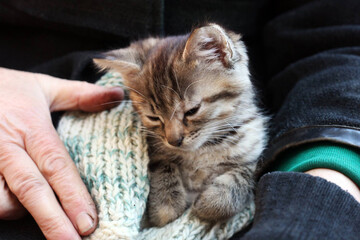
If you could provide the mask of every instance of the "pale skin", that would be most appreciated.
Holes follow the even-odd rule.
[[[64,146],[58,136],[52,124],[50,112],[64,110],[100,111],[115,106],[107,103],[120,101],[123,97],[123,91],[119,88],[105,88],[82,82],[77,82],[60,79],[41,74],[36,74],[0,68],[0,208],[0,219],[15,219],[20,218],[26,214],[26,210],[34,217],[47,239],[78,239],[93,232],[97,224],[97,213],[93,202]],[[360,201],[360,190],[351,180],[341,173],[328,169],[313,169],[306,173],[321,177],[336,184],[353,195],[356,200]],[[57,194],[59,201],[55,198]]]
[[[311,174],[309,175],[320,177],[325,179],[328,181],[336,184],[344,190],[351,194],[359,203],[360,201],[360,190],[358,186],[349,178],[347,177],[343,174],[337,171],[329,169],[321,168],[316,168],[318,169],[313,169],[306,172],[304,173]]]
[[[17,219],[26,214],[26,210],[32,215],[47,239],[77,239],[94,231],[98,220],[95,206],[74,164],[52,125],[50,112],[64,110],[79,110],[93,112],[107,109],[117,104],[123,97],[123,90],[119,88],[106,88],[83,82],[63,80],[46,75],[23,72],[0,68],[0,205],[0,219]]]

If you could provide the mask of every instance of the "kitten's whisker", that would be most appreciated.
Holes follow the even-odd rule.
[[[180,104],[180,102],[177,102],[173,112],[170,118],[171,121],[172,119],[173,118],[177,108]]]
[[[166,88],[171,90],[172,91],[177,95],[179,99],[181,99],[180,95],[171,87],[165,85],[161,85],[161,87],[166,87]]]
[[[228,125],[224,126],[220,126],[208,127],[207,126],[205,130],[208,131],[228,131],[232,129],[231,127],[230,129]]]
[[[149,131],[142,130],[143,133],[145,133],[150,136],[150,135],[152,136],[156,136],[158,135],[154,133]]]
[[[157,134],[154,132],[147,129],[141,129],[139,130],[147,135],[147,136],[161,139],[161,137]]]
[[[177,76],[175,71],[173,71],[175,80],[176,82],[179,93],[181,93],[181,92],[178,80]],[[180,96],[179,97],[181,100]]]
[[[196,83],[203,81],[205,81],[205,79],[201,80],[200,80],[193,82],[187,86],[187,87],[184,92],[184,98],[186,95],[187,91],[190,87],[191,86],[195,84]]]
[[[200,102],[196,101],[193,101],[189,100],[187,101],[193,103],[197,104]]]
[[[228,127],[229,126],[233,127],[231,128],[240,127],[247,126],[247,124],[243,124],[246,119],[238,119],[238,118],[236,115],[235,117],[231,117],[223,119],[218,120],[220,121],[224,121],[228,124],[226,125],[221,122],[210,123],[206,128],[212,130],[210,129],[220,128],[218,129],[224,128],[224,129]],[[228,122],[230,121],[234,123],[232,123]]]
[[[143,129],[139,130],[147,134],[157,136],[157,134],[151,131]]]
[[[142,96],[145,101],[148,102],[147,99],[142,93],[135,89],[127,86],[124,86],[124,87],[129,89],[137,93],[141,96]]]
[[[128,99],[130,100],[123,100],[120,102],[124,102],[137,103],[143,103],[139,101],[135,101]]]
[[[223,142],[223,143],[228,144],[226,143],[230,143],[234,145],[238,144],[237,143],[237,142],[232,141],[228,139],[224,139]]]
[[[181,99],[180,95],[172,88],[168,86],[164,85],[161,85],[161,87],[165,87],[172,91],[177,95],[179,99]]]
[[[126,102],[135,103],[141,103],[141,102],[129,100],[118,100],[116,101],[111,101],[95,105],[96,106],[100,106],[112,104],[117,103],[128,103]]]
[[[164,144],[162,142],[158,142],[156,143],[155,143],[151,145],[152,149],[152,153],[156,153],[162,151],[160,150],[164,149]]]
[[[231,140],[229,136],[225,138],[221,138],[226,136],[222,135],[219,135],[221,136],[216,136],[209,138],[210,142],[211,140],[215,140],[222,139],[223,142],[228,142],[234,144],[238,143],[234,141],[237,139],[232,139],[235,140],[233,141]]]
[[[211,136],[226,136],[224,135],[230,131],[215,131],[217,132],[213,132],[212,131]]]
[[[118,101],[111,101],[99,104],[93,105],[96,106],[101,106],[113,104],[117,103],[121,103],[124,101],[120,100],[116,100]]]
[[[235,132],[239,134],[239,133],[230,123],[226,121],[226,122]]]
[[[151,146],[158,147],[158,149],[162,148],[163,147],[163,143],[162,142],[158,142],[154,144]]]
[[[141,131],[148,134],[153,134],[156,135],[154,133],[148,130],[143,129],[139,130]]]
[[[224,126],[219,128],[215,127],[209,128],[207,127],[205,130],[208,132],[227,132],[233,130],[234,130],[238,133],[239,133],[238,131],[239,129],[243,130],[245,129],[248,130],[254,130],[258,129],[255,127],[251,127],[247,125],[243,125],[238,127],[240,128],[238,129],[230,128],[228,126]]]
[[[160,137],[157,135],[150,134],[145,136],[150,138],[162,140],[161,137]]]

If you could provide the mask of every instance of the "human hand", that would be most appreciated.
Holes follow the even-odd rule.
[[[323,178],[335,184],[336,184],[344,190],[351,194],[359,203],[360,201],[360,192],[359,188],[351,179],[339,172],[331,169],[321,168],[317,168],[304,172],[306,173],[315,176]]]
[[[95,206],[74,164],[52,125],[50,112],[64,110],[80,110],[92,112],[98,111],[112,107],[123,98],[123,91],[119,88],[105,88],[84,82],[68,81],[41,74],[37,74],[11,70],[0,68],[0,215],[0,219],[12,219],[21,217],[27,210],[32,215],[47,239],[80,239],[79,235],[87,235],[94,231],[97,224],[97,215]]]

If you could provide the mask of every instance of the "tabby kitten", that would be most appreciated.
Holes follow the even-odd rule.
[[[265,128],[266,119],[260,112],[255,103],[255,96],[253,86],[249,78],[248,61],[245,47],[239,36],[215,24],[210,24],[193,30],[189,35],[161,38],[152,38],[132,43],[130,47],[105,53],[103,58],[94,59],[95,63],[103,69],[110,69],[120,72],[129,91],[134,107],[141,117],[142,123],[147,128],[150,162],[149,166],[150,184],[150,191],[148,199],[148,211],[150,223],[155,226],[162,226],[176,219],[190,206],[193,213],[202,220],[216,221],[228,218],[241,211],[253,197],[254,173],[258,158],[264,147],[267,138]]]

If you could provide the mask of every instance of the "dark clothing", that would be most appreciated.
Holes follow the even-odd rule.
[[[97,50],[103,51],[128,46],[130,41],[152,36],[161,36],[187,33],[195,26],[206,21],[212,21],[223,25],[228,28],[244,34],[248,44],[260,43],[260,11],[264,1],[238,0],[221,1],[215,0],[184,1],[144,0],[121,1],[109,0],[81,0],[76,2],[59,0],[53,0],[49,2],[41,0],[26,0],[0,1],[0,25],[2,32],[0,40],[0,66],[15,69],[33,71],[35,70],[65,78],[87,80],[81,73],[82,66],[75,65],[80,59],[87,59],[84,55],[74,60],[73,56],[82,51]],[[58,62],[52,64],[53,60],[65,56],[69,57],[64,61],[65,67]],[[76,70],[77,74],[72,76],[72,70]],[[48,69],[49,64],[54,68]],[[56,65],[57,71],[53,72]],[[45,67],[40,65],[46,63]]]
[[[269,95],[268,99],[271,103],[272,110],[275,114],[272,122],[270,146],[266,156],[266,161],[262,170],[267,171],[266,167],[274,160],[279,152],[302,143],[328,140],[343,143],[352,146],[358,147],[360,142],[360,113],[359,109],[360,99],[360,14],[360,1],[349,1],[273,1],[276,7],[277,16],[268,22],[264,30],[264,42],[266,61],[266,66],[268,74],[266,91]]]
[[[359,239],[360,233],[359,225],[360,221],[360,204],[349,194],[336,185],[330,183],[323,179],[300,173],[290,172],[286,173],[282,172],[273,172],[262,177],[257,188],[256,211],[254,222],[252,228],[241,238],[234,237],[233,239],[250,240],[269,240],[312,239],[316,240],[341,239],[352,240]]]
[[[316,141],[333,141],[355,147],[359,147],[360,137],[360,2],[356,0],[322,0],[318,1],[302,0],[274,0],[269,2],[252,0],[232,1],[203,0],[197,1],[118,1],[110,0],[98,1],[92,0],[76,1],[76,5],[70,1],[15,0],[10,2],[0,1],[0,24],[2,31],[0,39],[0,66],[16,69],[40,72],[63,78],[93,81],[98,77],[91,63],[91,57],[98,51],[126,46],[132,40],[152,35],[170,35],[188,32],[191,27],[204,20],[217,22],[234,31],[242,33],[249,50],[252,74],[258,81],[259,93],[264,96],[263,101],[273,118],[270,130],[270,143],[260,166],[260,173],[266,172],[282,151],[301,144]],[[324,180],[299,173],[276,173],[262,175],[257,191],[255,220],[252,227],[245,232],[238,233],[233,239],[359,239],[360,205],[348,194],[335,185]],[[27,239],[14,235],[27,226],[24,222],[0,222],[0,239]]]

